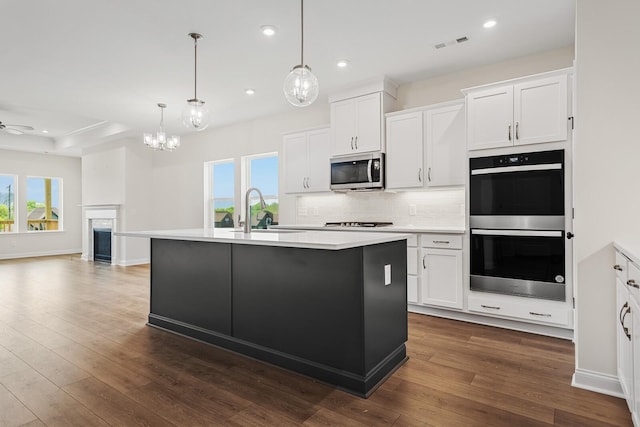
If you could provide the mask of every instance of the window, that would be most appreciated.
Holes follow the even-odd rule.
[[[235,206],[235,196],[234,192],[235,174],[235,168],[234,159],[207,163],[209,181],[207,186],[209,191],[208,215],[207,228],[234,228]]]
[[[15,210],[16,176],[8,175],[0,175],[0,233],[13,232],[18,231],[15,222],[16,214]]]
[[[62,229],[62,214],[61,207],[62,179],[58,178],[42,177],[27,177],[26,205],[27,219],[27,231],[50,231]]]
[[[246,175],[244,182],[246,188],[243,188],[243,192],[252,187],[258,188],[261,192],[267,206],[264,210],[261,209],[257,192],[252,192],[250,197],[251,213],[251,222],[252,228],[266,228],[270,225],[274,225],[278,224],[278,214],[279,210],[278,199],[278,158],[277,153],[268,153],[259,155],[246,157],[244,162]]]

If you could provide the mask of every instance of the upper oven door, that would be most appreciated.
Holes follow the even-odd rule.
[[[470,215],[513,216],[564,216],[564,179],[563,156],[562,150],[556,151],[470,159]]]
[[[331,159],[331,189],[336,190],[365,189],[383,188],[383,156],[380,152],[375,154],[367,154]]]

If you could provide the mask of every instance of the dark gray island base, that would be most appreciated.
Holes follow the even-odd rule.
[[[149,324],[224,348],[316,379],[362,397],[367,397],[392,373],[407,360],[405,344],[407,339],[406,240],[335,250],[151,238],[151,304]],[[391,282],[385,286],[385,265],[391,265]]]

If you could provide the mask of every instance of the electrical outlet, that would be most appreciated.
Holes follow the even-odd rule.
[[[298,207],[298,216],[306,216],[308,215],[308,211],[307,207]]]
[[[417,206],[413,204],[410,204],[409,207],[409,215],[412,216],[416,216],[417,214]]]
[[[317,206],[313,207],[312,207],[311,211],[311,215],[314,216],[319,216],[319,210]]]
[[[391,266],[392,265],[388,264],[384,266],[384,282],[385,286],[387,286],[391,284]]]

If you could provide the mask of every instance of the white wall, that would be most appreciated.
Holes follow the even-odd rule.
[[[68,157],[4,150],[0,150],[0,173],[18,175],[18,188],[19,218],[17,218],[20,232],[16,233],[0,233],[0,259],[58,254],[77,253],[81,252],[81,211],[80,207],[82,187],[81,182],[81,163],[79,158]],[[63,186],[62,194],[63,224],[64,230],[55,232],[26,232],[26,176],[46,176],[62,178]]]
[[[638,163],[640,156],[637,121],[640,114],[640,88],[637,83],[640,75],[640,56],[637,51],[640,40],[640,28],[637,21],[640,16],[640,3],[636,0],[621,0],[614,2],[604,2],[596,0],[579,0],[577,4],[576,73],[576,128],[575,151],[575,242],[577,266],[577,345],[575,382],[588,387],[599,380],[614,382],[616,358],[615,314],[615,281],[612,267],[614,259],[612,241],[622,238],[640,242],[640,201]]]
[[[204,162],[232,158],[268,152],[281,152],[282,134],[294,130],[325,125],[329,125],[329,106],[325,103],[318,103],[308,108],[291,107],[290,112],[261,118],[184,136],[179,149],[173,152],[155,152],[153,158],[153,180],[154,184],[153,203],[154,212],[163,212],[165,215],[155,215],[154,228],[161,229],[202,227],[204,222],[204,185],[203,168]],[[284,195],[284,182],[280,179],[280,223],[294,223],[294,198]],[[239,168],[236,166],[236,199],[240,196]],[[283,176],[281,160],[279,176]]]
[[[101,145],[90,150],[82,156],[83,186],[83,205],[110,204],[120,205],[119,231],[149,230],[153,227],[153,218],[162,217],[153,211],[152,189],[155,185],[152,179],[152,152],[137,139],[124,139],[113,143]],[[128,265],[149,262],[149,243],[147,239],[116,237],[118,247],[116,265]]]

